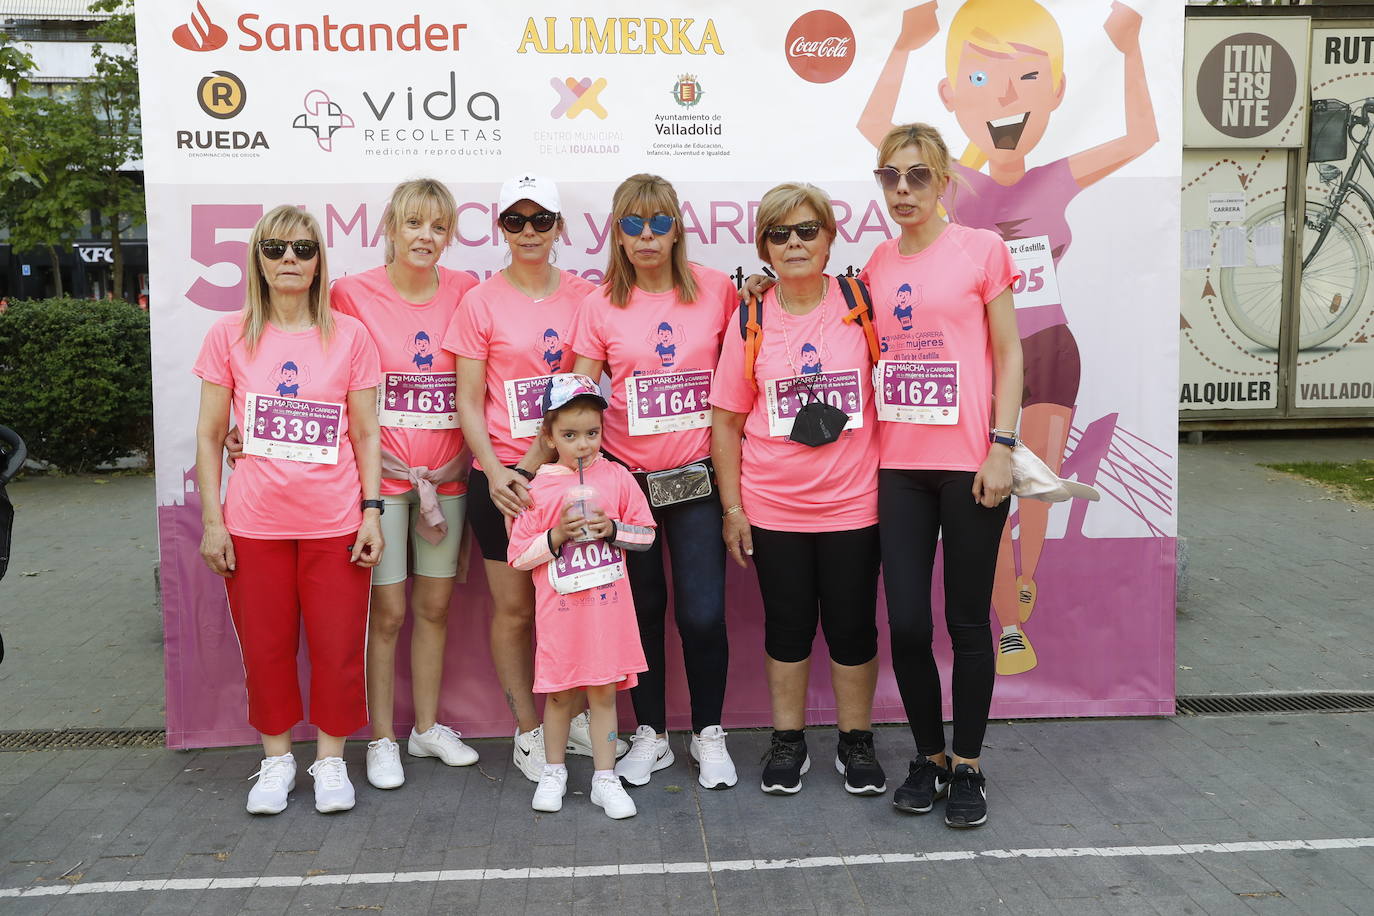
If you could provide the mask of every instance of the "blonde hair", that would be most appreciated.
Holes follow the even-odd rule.
[[[456,236],[457,204],[449,189],[440,181],[429,178],[421,178],[397,184],[383,212],[382,218],[385,263],[390,264],[395,258],[394,246],[391,238],[406,217],[433,214],[448,228],[448,235],[443,247],[451,245]]]
[[[627,215],[651,216],[660,212],[672,216],[678,232],[671,254],[671,264],[675,291],[680,302],[691,303],[697,299],[697,285],[687,257],[685,235],[682,230],[682,214],[676,192],[670,183],[660,176],[643,173],[626,178],[612,194],[611,231],[619,234],[618,220]],[[611,246],[605,284],[610,286],[609,300],[618,307],[625,307],[635,284],[635,268],[618,239]]]
[[[1032,49],[1046,54],[1049,59],[1054,91],[1058,92],[1062,86],[1064,54],[1062,32],[1052,15],[1035,0],[969,0],[957,12],[949,26],[946,50],[946,75],[951,84],[956,84],[960,60],[966,45],[991,53],[1013,55]],[[971,142],[959,159],[961,164],[976,170],[986,162],[987,154]]]
[[[827,238],[827,245],[833,242],[836,232],[836,222],[832,205],[827,194],[819,188],[808,183],[789,182],[776,186],[764,194],[757,209],[755,246],[762,261],[771,265],[771,259],[768,255],[766,234],[768,230],[783,223],[789,213],[804,205],[810,206],[815,213]]]
[[[893,127],[885,136],[878,147],[877,166],[884,167],[902,149],[912,145],[918,149],[922,161],[933,170],[936,187],[953,195],[960,183],[959,177],[952,172],[949,150],[940,132],[930,125],[918,122]]]
[[[245,274],[246,292],[242,326],[244,340],[250,355],[254,352],[268,320],[271,292],[261,265],[262,254],[258,251],[258,243],[264,239],[277,238],[304,230],[319,244],[317,270],[309,292],[309,308],[312,324],[318,329],[323,343],[327,345],[333,332],[332,314],[329,307],[329,285],[323,236],[318,221],[308,212],[290,205],[280,205],[267,212],[257,223],[250,236]]]

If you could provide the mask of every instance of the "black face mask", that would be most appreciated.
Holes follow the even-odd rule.
[[[790,436],[791,440],[810,447],[817,447],[837,441],[850,418],[843,410],[828,403],[816,395],[814,386],[808,386],[812,396],[810,401],[799,409],[796,415]]]

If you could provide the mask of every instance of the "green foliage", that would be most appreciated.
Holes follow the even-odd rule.
[[[1363,459],[1351,462],[1297,462],[1268,464],[1264,466],[1313,481],[1331,488],[1343,495],[1361,501],[1374,503],[1374,460]]]
[[[0,420],[23,436],[32,457],[70,472],[85,471],[135,453],[150,454],[152,435],[152,403],[148,314],[125,302],[53,299],[14,302],[0,318]]]
[[[8,146],[9,131],[5,129],[11,113],[11,99],[0,96],[0,190],[11,182],[29,180],[27,170],[31,163],[26,150],[19,146],[12,148]],[[0,82],[6,85],[12,94],[18,94],[27,90],[28,82],[26,78],[32,71],[34,63],[31,57],[13,44],[13,39],[6,33],[0,30]]]

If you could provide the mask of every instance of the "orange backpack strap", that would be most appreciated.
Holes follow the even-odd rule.
[[[762,304],[760,298],[751,296],[741,306],[738,313],[740,334],[744,342],[744,376],[751,384],[757,387],[754,373],[756,361],[761,347],[762,325]]]
[[[837,281],[849,309],[842,319],[847,323],[859,322],[866,336],[872,361],[878,363],[880,355],[880,349],[874,322],[874,311],[870,293],[866,286],[855,277],[845,276],[837,276]]]

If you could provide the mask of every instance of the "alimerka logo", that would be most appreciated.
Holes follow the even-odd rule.
[[[695,18],[614,18],[571,17],[561,21],[555,17],[546,17],[541,20],[529,17],[516,49],[517,53],[562,54],[681,54],[702,55],[708,52],[718,55],[724,54],[714,21],[709,18],[699,27]]]
[[[198,1],[188,23],[177,26],[172,33],[173,40],[178,46],[191,51],[210,51],[219,49],[227,43],[228,36],[224,29],[212,22],[203,4]]]
[[[606,79],[598,78],[594,81],[589,78],[577,80],[570,77],[561,80],[555,77],[550,79],[550,84],[560,98],[549,114],[553,118],[565,117],[571,120],[588,111],[592,112],[600,119],[607,119],[608,113],[598,100],[599,93],[608,85]]]

